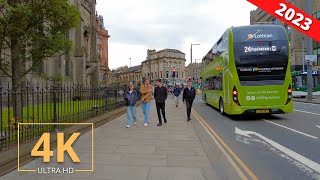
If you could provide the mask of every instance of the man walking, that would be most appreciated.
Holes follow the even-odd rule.
[[[176,85],[173,91],[173,93],[175,100],[176,107],[178,107],[179,101],[179,97],[181,93],[181,91],[178,86],[179,85]]]
[[[184,89],[183,94],[183,102],[186,102],[187,110],[187,121],[190,121],[191,119],[190,117],[192,105],[195,98],[196,93],[194,88],[192,87],[192,83],[190,80],[188,83],[188,86]]]
[[[168,95],[167,88],[162,85],[161,79],[158,79],[157,82],[157,86],[154,91],[154,96],[156,103],[157,113],[159,122],[157,126],[161,126],[162,124],[162,120],[160,110],[161,110],[164,121],[164,123],[167,123],[167,120],[165,114],[165,102],[167,98]]]

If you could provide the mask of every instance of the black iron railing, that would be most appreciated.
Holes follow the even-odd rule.
[[[23,87],[11,87],[8,85],[3,86],[0,81],[0,151],[16,145],[17,143],[18,135],[20,138],[20,142],[27,142],[40,136],[44,132],[48,132],[63,128],[64,126],[33,124],[19,126],[19,135],[18,132],[18,123],[70,123],[79,122],[105,113],[124,106],[123,94],[125,89],[121,87],[102,87],[96,88],[85,86],[74,85],[70,86],[68,85],[64,86],[58,85],[49,86],[43,85],[34,85],[36,86],[27,85]]]

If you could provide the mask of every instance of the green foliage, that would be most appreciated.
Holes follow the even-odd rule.
[[[49,76],[45,74],[42,73],[37,75],[44,79],[49,81],[56,82],[62,82],[64,79],[64,77],[60,75],[56,76]]]
[[[72,43],[66,36],[70,29],[77,27],[80,23],[80,12],[74,5],[70,5],[68,0],[0,0],[0,51],[1,55],[0,62],[0,70],[10,77],[13,78],[21,78],[41,63],[43,59],[50,57],[57,53],[68,52],[71,50]],[[15,71],[14,67],[20,64],[19,71]],[[24,64],[28,64],[23,69]]]

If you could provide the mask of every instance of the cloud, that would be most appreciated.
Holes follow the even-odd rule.
[[[124,0],[113,1],[107,0],[97,0],[97,8],[98,14],[104,15],[105,25],[111,35],[109,47],[109,59],[111,68],[115,68],[121,65],[120,60],[126,61],[130,56],[135,56],[138,64],[145,59],[147,49],[156,49],[173,48],[178,49],[186,53],[186,59],[190,62],[190,43],[200,43],[200,46],[194,48],[194,58],[201,58],[210,48],[223,33],[225,29],[231,26],[248,25],[250,21],[250,11],[256,7],[244,0],[188,0],[152,0],[148,1],[142,0],[134,0],[136,1]],[[129,47],[137,51],[130,51],[130,54],[122,54],[128,51],[124,49]]]

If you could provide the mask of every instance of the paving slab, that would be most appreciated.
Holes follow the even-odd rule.
[[[131,128],[126,129],[126,114],[120,117],[99,127],[94,130],[95,137],[94,144],[94,173],[88,172],[77,173],[70,175],[63,174],[57,175],[50,174],[44,175],[39,175],[35,173],[20,173],[14,171],[0,178],[0,180],[43,180],[77,179],[108,180],[200,180],[212,180],[217,179],[216,172],[209,160],[204,150],[192,123],[186,121],[186,114],[182,108],[176,108],[171,98],[168,98],[166,105],[166,111],[168,123],[160,127],[155,126],[158,124],[155,103],[151,104],[150,122],[147,128],[143,126],[143,118],[141,108],[137,106],[137,125],[132,124]],[[90,164],[92,156],[91,151],[91,133],[86,133],[77,140],[73,146],[76,152],[81,158],[81,163],[76,165],[66,156],[65,163],[55,166],[69,166],[81,169],[90,168]],[[22,167],[31,169],[44,165],[39,158],[33,162],[29,163]]]

